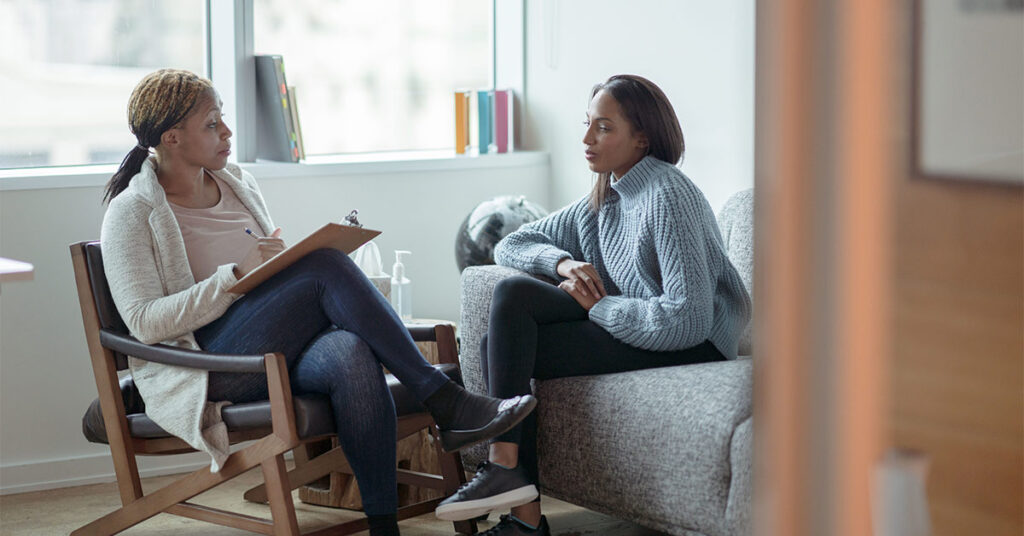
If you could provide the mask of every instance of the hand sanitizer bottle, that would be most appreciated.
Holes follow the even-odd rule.
[[[393,266],[391,284],[391,302],[393,307],[403,320],[409,320],[412,318],[411,307],[411,282],[405,275],[405,270],[404,261],[412,252],[401,250],[395,250],[396,261]]]

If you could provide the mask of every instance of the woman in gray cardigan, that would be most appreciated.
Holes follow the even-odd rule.
[[[505,237],[495,248],[496,262],[560,281],[557,286],[529,277],[509,277],[496,286],[490,311],[489,330],[481,345],[482,371],[492,397],[530,393],[530,380],[607,373],[736,358],[738,339],[750,316],[750,301],[740,277],[725,253],[714,215],[702,192],[676,167],[684,148],[681,128],[669,100],[655,84],[639,76],[617,75],[594,88],[587,113],[584,157],[598,178],[590,195]],[[513,508],[487,535],[550,534],[538,500],[536,417],[532,416],[491,443],[489,457],[472,481],[438,507],[437,516],[449,520],[469,519],[497,509]]]
[[[253,176],[228,162],[232,132],[223,121],[220,99],[209,81],[187,71],[163,69],[146,76],[133,91],[128,104],[129,127],[138,140],[106,187],[105,200],[109,201],[101,232],[104,266],[115,303],[132,334],[145,344],[160,343],[220,353],[249,354],[280,352],[287,358],[294,393],[321,393],[331,398],[340,443],[354,470],[373,535],[398,534],[395,452],[396,416],[381,366],[386,367],[422,401],[437,422],[445,449],[454,450],[484,441],[513,427],[531,411],[536,403],[532,396],[515,396],[503,400],[469,393],[426,362],[389,304],[347,256],[335,250],[318,250],[304,257],[244,296],[227,291],[236,281],[284,248]],[[130,369],[151,418],[162,427],[212,457],[211,470],[218,471],[229,454],[226,431],[218,410],[226,403],[266,399],[267,387],[263,376],[211,373],[131,359]]]

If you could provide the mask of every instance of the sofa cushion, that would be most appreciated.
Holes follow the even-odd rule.
[[[733,194],[725,204],[717,217],[727,255],[739,274],[752,300],[754,299],[753,284],[754,252],[754,189],[748,189]],[[738,355],[752,355],[752,328],[753,322],[749,322],[740,338]]]

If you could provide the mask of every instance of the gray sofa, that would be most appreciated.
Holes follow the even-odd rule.
[[[738,536],[750,533],[752,477],[752,362],[748,356],[732,361],[662,368],[603,375],[565,378],[534,382],[538,404],[541,493],[674,535],[701,536]],[[492,291],[499,280],[521,273],[503,266],[468,267],[462,274],[461,367],[466,386],[473,391],[484,392],[479,361],[481,337],[486,334]],[[753,191],[747,190],[734,195],[717,216],[728,254],[751,292],[753,257]],[[482,445],[463,455],[469,469],[487,454]],[[740,355],[750,355],[749,325],[740,346]]]

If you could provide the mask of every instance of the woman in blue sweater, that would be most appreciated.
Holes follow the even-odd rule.
[[[736,358],[738,340],[750,316],[750,301],[742,281],[726,255],[714,214],[702,192],[676,167],[685,151],[681,127],[669,101],[657,85],[639,76],[616,75],[594,88],[586,120],[585,157],[598,179],[591,193],[545,218],[524,227],[502,240],[494,250],[497,263],[560,281],[557,287],[525,275],[504,280],[494,290],[487,335],[481,349],[484,378],[491,396],[502,397],[530,393],[530,380],[617,372]],[[530,416],[514,429],[496,438],[484,463],[473,480],[437,508],[438,517],[451,520],[466,519],[511,506],[512,510],[487,535],[550,534],[546,520],[541,514],[538,491],[536,417]]]

